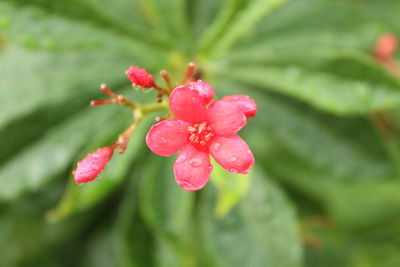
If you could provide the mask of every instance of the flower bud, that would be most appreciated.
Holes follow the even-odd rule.
[[[89,182],[95,179],[104,169],[106,165],[111,158],[113,154],[115,147],[105,147],[101,148],[94,152],[88,155],[82,160],[77,164],[77,168],[73,172],[74,179],[76,183],[84,183]]]
[[[395,51],[396,51],[397,45],[397,39],[395,35],[388,33],[383,35],[382,35],[377,42],[375,46],[374,54],[377,59],[384,61],[386,61],[390,59]]]
[[[128,70],[124,71],[130,81],[134,84],[145,88],[150,88],[154,86],[154,83],[153,76],[144,69],[138,67],[132,66],[130,66]]]

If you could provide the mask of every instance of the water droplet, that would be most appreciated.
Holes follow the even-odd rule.
[[[193,157],[190,161],[191,166],[196,167],[200,167],[202,164],[203,163],[203,159],[200,157]]]
[[[249,154],[247,155],[252,155],[252,153],[250,149],[248,149],[247,153]]]
[[[250,172],[250,168],[246,170],[242,173],[244,174],[248,174]]]
[[[230,171],[230,172],[235,174],[238,173],[238,170],[234,168],[232,168],[228,170]]]
[[[233,162],[237,161],[237,157],[235,156],[233,156],[229,159]]]
[[[194,97],[192,99],[193,102],[198,102],[198,98]]]
[[[186,153],[183,153],[179,155],[176,161],[176,163],[178,163],[186,161],[187,157]]]
[[[217,152],[219,151],[221,147],[221,143],[217,142],[216,141],[213,145],[213,149],[216,153]]]
[[[181,187],[191,187],[194,186],[190,183],[184,180],[181,180],[178,182]]]

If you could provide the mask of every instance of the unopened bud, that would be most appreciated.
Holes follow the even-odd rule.
[[[130,66],[128,70],[124,71],[130,81],[134,84],[145,88],[150,88],[154,86],[154,83],[153,76],[144,69],[140,68],[141,67]]]
[[[377,42],[375,46],[374,55],[377,59],[384,61],[386,61],[390,59],[397,48],[397,39],[395,35],[388,33],[383,35],[382,35]]]
[[[111,147],[110,146],[101,148],[94,152],[88,155],[82,160],[77,164],[77,168],[73,172],[74,179],[76,183],[84,183],[89,182],[95,179],[104,169],[106,165],[111,158],[113,154],[115,146]]]

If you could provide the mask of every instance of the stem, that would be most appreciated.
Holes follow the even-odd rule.
[[[168,102],[169,101],[165,101],[161,103],[148,104],[141,106],[141,111],[143,115],[157,111],[168,109],[169,109]]]
[[[162,70],[161,69],[160,74],[163,78],[166,83],[166,84],[168,88],[168,92],[171,92],[173,89],[173,85],[172,87],[171,81],[169,75],[168,75],[166,70]]]
[[[168,95],[169,93],[169,91],[165,89],[154,83],[153,88],[160,92],[161,95]]]
[[[142,108],[136,108],[134,112],[134,120],[132,124],[119,136],[117,143],[121,145],[120,146],[118,153],[123,154],[126,149],[131,137],[137,126],[141,121],[143,118]]]
[[[181,80],[180,84],[185,84],[189,81],[191,80],[193,73],[196,67],[196,64],[193,62],[189,62],[186,73],[185,74],[182,81]]]
[[[94,100],[90,102],[91,107],[92,106],[107,105],[120,105],[127,106],[135,110],[138,106],[138,104],[134,102],[127,100],[127,98],[123,95],[117,94],[110,90],[106,84],[101,84],[100,88],[103,92],[106,95],[110,97],[110,99],[104,100]]]

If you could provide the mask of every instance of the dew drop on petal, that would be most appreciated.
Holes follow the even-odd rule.
[[[200,157],[193,157],[190,161],[191,166],[196,167],[200,167],[202,164],[203,163],[203,159]]]
[[[230,160],[233,162],[237,161],[237,157],[236,156],[232,156]]]
[[[180,186],[186,187],[190,187],[194,186],[190,183],[184,180],[182,180],[178,182]]]
[[[217,152],[221,149],[221,143],[217,142],[216,141],[213,145],[213,149],[216,153]]]
[[[238,170],[234,168],[232,168],[228,170],[230,171],[230,172],[235,174],[238,173]]]
[[[176,161],[176,163],[178,163],[186,161],[187,157],[186,153],[183,153],[179,155]]]

